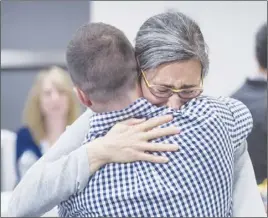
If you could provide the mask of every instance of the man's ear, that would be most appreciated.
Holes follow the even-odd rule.
[[[92,105],[92,103],[85,93],[80,89],[76,87],[73,88],[73,89],[81,103],[87,107],[91,107]]]

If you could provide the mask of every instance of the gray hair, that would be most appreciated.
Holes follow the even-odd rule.
[[[209,67],[208,50],[201,31],[196,22],[180,12],[166,12],[154,16],[148,19],[140,28],[137,34],[135,47],[136,57],[141,69],[145,71],[146,70],[153,69],[163,64],[176,61],[180,61],[194,59],[200,60],[202,67],[202,74],[204,77],[207,73]]]

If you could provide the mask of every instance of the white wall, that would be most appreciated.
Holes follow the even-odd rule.
[[[206,41],[210,49],[210,69],[209,74],[205,81],[205,93],[212,95],[228,95],[238,88],[248,74],[256,71],[256,66],[254,54],[254,39],[256,30],[261,24],[267,20],[267,4],[265,1],[261,2],[255,2],[243,1],[239,2],[221,1],[217,2],[207,1],[200,2],[188,1],[132,1],[113,1],[109,2],[101,1],[91,1],[91,13],[90,21],[95,22],[100,21],[114,25],[125,32],[131,41],[134,42],[135,35],[143,22],[152,15],[162,12],[168,9],[176,9],[190,16],[198,22],[204,35]]]

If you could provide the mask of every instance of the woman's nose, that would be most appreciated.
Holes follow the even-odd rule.
[[[57,101],[59,98],[59,93],[57,91],[53,91],[55,92],[52,92],[51,96],[52,100]]]
[[[174,94],[168,99],[167,106],[170,107],[174,109],[179,109],[182,105],[183,104],[181,100],[177,94]]]

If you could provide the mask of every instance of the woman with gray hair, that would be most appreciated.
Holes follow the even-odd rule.
[[[133,127],[126,124],[115,125],[106,136],[99,140],[88,144],[87,155],[79,156],[78,150],[88,128],[88,121],[91,114],[87,111],[63,134],[49,154],[45,155],[29,172],[25,177],[13,197],[9,210],[18,216],[27,216],[40,215],[62,201],[66,200],[71,195],[83,190],[88,183],[89,173],[92,174],[105,164],[113,162],[129,162],[141,160],[140,154],[145,153],[139,145],[139,153],[134,153],[133,150],[138,150],[137,142],[140,134],[146,132],[149,128],[141,128],[139,132],[129,132]],[[208,70],[208,57],[206,45],[198,25],[190,18],[179,12],[167,12],[149,18],[141,27],[136,38],[136,57],[140,67],[141,87],[144,97],[154,104],[159,105],[168,105],[172,110],[184,107],[191,100],[199,96],[202,92],[203,79]],[[234,169],[233,197],[226,203],[231,205],[233,200],[233,216],[263,216],[264,209],[258,192],[252,169],[245,146],[239,146],[244,148],[235,155],[235,166],[239,167]],[[81,166],[75,162],[84,162],[84,169],[77,169],[73,172],[65,170],[72,165]],[[58,171],[52,176],[51,172],[46,172],[47,165],[51,168],[57,167]],[[55,188],[53,184],[55,180],[65,184]],[[21,191],[26,190],[31,183],[31,194]],[[71,153],[74,158],[70,159],[71,164],[66,159]],[[153,162],[161,162],[151,159],[146,159]],[[60,161],[65,157],[65,163]],[[132,152],[127,152],[130,148]],[[20,201],[21,197],[25,201]],[[242,188],[246,188],[247,192]],[[35,183],[32,178],[35,178]],[[49,193],[49,195],[42,194]]]
[[[140,28],[136,36],[135,53],[141,72],[143,79],[141,85],[144,97],[156,105],[166,105],[178,109],[189,100],[199,96],[202,92],[202,87],[203,79],[208,72],[209,64],[207,49],[202,33],[197,23],[185,15],[179,12],[167,12],[149,18]]]

